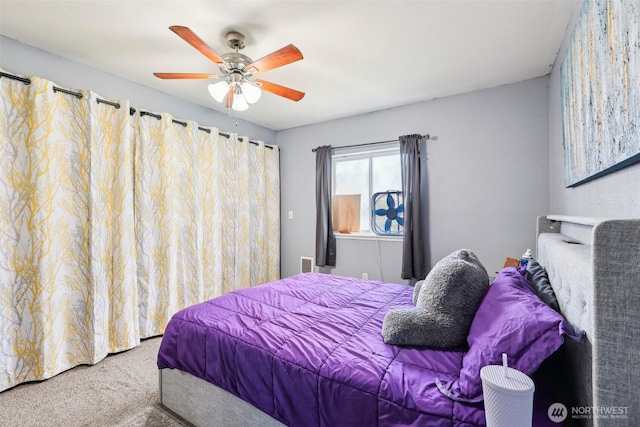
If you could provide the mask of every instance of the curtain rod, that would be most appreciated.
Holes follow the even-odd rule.
[[[343,149],[356,147],[374,145],[386,143],[399,142],[399,138],[394,140],[390,140],[373,142],[368,143],[356,144],[344,146],[332,147],[332,150],[337,149]],[[424,134],[423,136],[427,141],[431,138],[429,134]],[[310,151],[315,152],[316,152],[318,148],[314,148]]]
[[[0,77],[4,77],[19,81],[27,85],[31,85],[31,80],[29,79],[5,73],[0,71]],[[83,99],[83,94],[54,86],[53,89],[54,93],[59,92],[74,96],[78,99]],[[117,103],[102,99],[96,98],[98,104],[103,103],[112,106],[117,109],[119,109],[121,105]],[[155,114],[140,110],[140,116],[144,116],[147,115],[155,118],[159,120],[161,119],[161,115]],[[172,122],[186,127],[188,123],[172,119]],[[211,134],[211,129],[198,126],[199,131],[200,130]],[[229,139],[230,133],[218,131],[219,134]],[[255,145],[259,145],[258,141],[249,140],[249,143]],[[130,108],[130,115],[132,115],[136,112],[136,108]],[[263,144],[266,148],[273,149],[272,145]]]

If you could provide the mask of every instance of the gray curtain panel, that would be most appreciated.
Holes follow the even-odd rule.
[[[336,242],[333,230],[332,222],[331,199],[332,159],[332,152],[330,144],[329,146],[321,146],[316,149],[316,244],[315,253],[316,265],[320,267],[332,266],[336,266]]]
[[[404,203],[404,223],[403,246],[401,278],[406,279],[421,280],[425,278],[428,272],[429,247],[428,236],[428,205],[426,163],[421,161],[420,152],[420,144],[426,142],[422,135],[404,135],[399,138],[400,146],[401,168]]]

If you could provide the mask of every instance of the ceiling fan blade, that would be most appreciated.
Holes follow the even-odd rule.
[[[256,83],[257,82],[262,84],[261,88],[266,91],[286,98],[297,102],[302,99],[305,95],[305,93],[283,86],[270,82],[259,79],[256,79]]]
[[[225,107],[228,109],[232,107],[234,94],[234,90],[232,86],[229,90],[227,97],[226,103]]]
[[[171,30],[188,43],[216,64],[221,64],[228,68],[229,68],[229,64],[214,50],[196,35],[192,30],[187,27],[179,26],[172,26],[168,28]]]
[[[290,44],[246,66],[245,65],[245,70],[250,71],[254,67],[257,71],[253,72],[254,75],[280,67],[297,61],[303,59],[302,53],[294,45]]]
[[[194,73],[152,73],[157,77],[163,79],[215,79],[221,77],[216,74]]]

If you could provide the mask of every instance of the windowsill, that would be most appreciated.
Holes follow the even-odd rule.
[[[374,233],[364,232],[355,232],[347,234],[345,233],[334,232],[334,236],[338,239],[366,240],[392,241],[401,242],[404,236],[388,236],[378,235]]]

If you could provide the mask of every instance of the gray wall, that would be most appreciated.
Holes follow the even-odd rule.
[[[574,12],[573,18],[566,33],[550,78],[549,89],[549,153],[550,175],[550,213],[574,215],[615,217],[619,218],[640,217],[640,164],[636,164],[574,188],[565,188],[564,179],[564,169],[563,136],[560,93],[560,67],[564,58],[568,41],[573,31],[582,4],[578,4]]]
[[[543,77],[510,85],[308,126],[277,132],[277,142],[281,149],[282,277],[298,274],[300,256],[314,256],[315,222],[315,156],[310,149],[327,144],[338,146],[394,139],[403,134],[427,132],[438,139],[426,142],[429,185],[431,260],[432,264],[456,249],[465,247],[475,251],[492,276],[501,269],[506,256],[519,257],[526,248],[535,248],[535,218],[549,211],[548,124],[548,77]],[[400,276],[401,242],[340,239],[337,244],[338,260],[332,273],[358,277],[365,271],[371,279],[377,279],[380,265],[385,282],[404,283]],[[287,212],[294,211],[294,219],[288,219]]]
[[[275,143],[275,132],[271,130],[239,119],[235,127],[236,119],[207,108],[188,102],[110,74],[18,42],[12,39],[0,36],[0,67],[9,73],[42,77],[66,88],[91,90],[108,99],[129,100],[131,107],[148,111],[169,113],[178,119],[193,120],[202,125],[216,127],[223,131],[232,132],[268,143]]]

